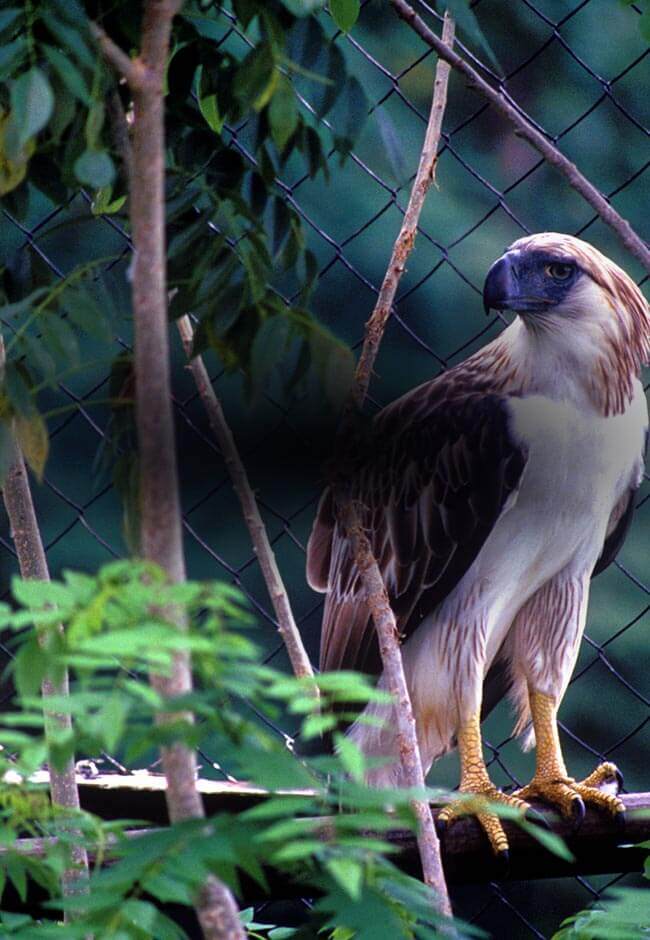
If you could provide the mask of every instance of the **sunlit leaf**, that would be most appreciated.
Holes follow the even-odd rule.
[[[47,77],[38,67],[34,66],[11,83],[10,94],[11,111],[9,123],[5,131],[5,151],[8,159],[16,159],[27,143],[41,130],[46,126],[52,113],[54,102],[54,96]]]
[[[49,451],[49,437],[45,423],[39,413],[29,417],[19,416],[15,419],[15,427],[16,439],[29,466],[39,480],[42,478]]]

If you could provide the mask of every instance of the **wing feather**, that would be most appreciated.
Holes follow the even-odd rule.
[[[508,397],[473,384],[470,378],[454,370],[408,393],[376,417],[351,487],[385,581],[401,634],[409,635],[424,617],[452,590],[471,565],[503,510],[515,498],[527,457],[523,447],[513,439],[509,429]],[[374,631],[345,535],[335,517],[332,496],[325,491],[309,542],[307,565],[309,583],[317,590],[327,591],[321,642],[321,669],[351,668],[376,673],[381,669]]]

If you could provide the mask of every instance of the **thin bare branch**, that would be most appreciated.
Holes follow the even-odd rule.
[[[386,684],[394,699],[403,777],[409,787],[424,789],[425,783],[412,707],[404,671],[396,622],[378,564],[345,480],[340,480],[335,486],[338,516],[351,542],[353,556],[359,571],[377,634]],[[436,158],[447,95],[449,68],[441,57],[437,63],[433,99],[420,161],[401,229],[395,243],[374,311],[367,323],[363,346],[356,372],[354,384],[342,424],[351,426],[355,414],[359,414],[364,402],[376,358],[398,285],[414,242],[419,218],[426,194],[434,179]],[[413,800],[413,807],[419,822],[417,841],[424,880],[436,893],[438,910],[451,917],[451,907],[441,859],[440,848],[430,805],[423,800]],[[443,29],[443,44],[453,45],[455,29],[453,18],[446,12]]]
[[[96,33],[108,60],[126,76],[133,94],[134,110],[129,207],[135,252],[132,290],[135,334],[136,415],[138,442],[142,556],[163,568],[173,583],[185,581],[185,572],[171,391],[167,302],[165,226],[164,71],[168,60],[172,20],[182,5],[176,0],[146,0],[143,13],[141,47],[136,66],[128,65],[109,38]],[[196,756],[194,750],[179,741],[161,748],[162,764],[167,783],[166,800],[171,821],[205,817],[204,808],[196,784]],[[233,896],[225,884],[211,875],[206,881],[195,906],[204,935],[209,940],[243,940],[245,935]],[[151,683],[166,699],[192,692],[192,676],[189,655],[181,653],[175,656],[170,676],[152,675]],[[187,627],[183,614],[176,609],[165,612],[181,631]],[[160,716],[160,721],[192,720],[191,714]]]
[[[3,497],[22,578],[44,581],[50,581],[49,570],[33,502],[26,466],[18,444],[13,440],[11,462],[2,490]],[[60,770],[50,761],[49,783],[52,805],[78,812],[80,806],[79,795],[75,775],[75,762],[72,754]],[[47,676],[43,679],[41,687],[45,720],[45,730],[46,742],[54,730],[71,732],[72,728],[70,713],[54,713],[48,710],[47,698],[67,696],[69,692],[68,670],[64,670],[57,683]],[[73,867],[64,871],[62,878],[63,896],[81,893],[86,889],[88,878],[88,860],[85,848],[81,845],[74,847],[72,854]],[[5,355],[3,341],[0,337],[0,369],[4,369]],[[46,638],[40,635],[39,642],[44,643]]]
[[[650,272],[650,250],[631,226],[611,205],[601,193],[556,146],[531,124],[507,99],[503,92],[494,88],[480,76],[478,72],[459,55],[442,42],[405,0],[390,0],[396,11],[435,52],[452,67],[460,72],[469,80],[469,84],[488,100],[514,127],[519,136],[524,139],[567,179],[568,183],[593,207],[603,221],[612,228],[628,251]]]
[[[219,400],[210,381],[208,373],[201,356],[192,357],[193,329],[189,318],[186,314],[176,322],[189,363],[189,367],[204,405],[212,431],[218,443],[231,478],[232,483],[241,505],[243,514],[278,622],[278,629],[286,648],[295,675],[299,677],[314,677],[313,669],[294,618],[287,592],[280,573],[271,544],[243,463]]]
[[[398,742],[403,778],[409,788],[425,789],[425,780],[417,738],[415,720],[403,665],[397,625],[380,569],[353,502],[349,499],[340,506],[339,516],[351,542],[353,556],[360,573],[370,611],[378,637],[379,647],[387,690],[393,697],[397,726]],[[417,842],[424,881],[435,891],[440,912],[448,916],[452,913],[441,857],[440,844],[435,828],[431,807],[425,800],[413,800],[412,805],[418,820]]]
[[[450,67],[444,60],[439,60],[436,69],[433,99],[416,177],[412,188],[400,231],[393,248],[391,256],[373,312],[367,324],[363,348],[357,365],[353,387],[353,402],[359,410],[366,396],[374,364],[386,323],[389,317],[399,282],[404,271],[406,260],[414,245],[418,222],[427,192],[435,179],[437,156],[440,139],[442,121],[447,101],[447,92]],[[442,42],[448,47],[453,46],[455,27],[453,19],[446,13],[443,26]]]

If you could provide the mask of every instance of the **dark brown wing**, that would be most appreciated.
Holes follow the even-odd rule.
[[[353,482],[353,495],[361,507],[362,519],[383,574],[401,634],[409,635],[426,615],[446,597],[470,567],[510,498],[515,498],[526,460],[524,449],[511,438],[507,396],[478,389],[475,384],[454,380],[452,372],[407,394],[378,415]],[[375,674],[380,671],[378,648],[348,543],[335,518],[330,493],[323,495],[308,547],[307,569],[309,582],[316,590],[327,591],[321,641],[321,669],[352,668]]]

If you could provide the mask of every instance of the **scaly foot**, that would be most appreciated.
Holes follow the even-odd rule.
[[[576,829],[585,817],[585,802],[599,807],[612,815],[617,822],[623,825],[625,816],[625,805],[617,795],[622,783],[622,775],[613,763],[607,762],[600,765],[587,777],[579,782],[567,776],[535,776],[528,785],[516,791],[514,795],[520,799],[530,801],[539,800],[558,808],[563,817],[573,823]],[[615,792],[607,792],[602,788],[611,784]]]
[[[489,810],[489,803],[496,803],[514,808],[520,812],[523,817],[530,808],[527,802],[515,795],[509,795],[500,791],[489,780],[467,788],[461,786],[460,792],[467,795],[465,799],[456,801],[443,808],[437,819],[437,825],[441,834],[458,819],[465,815],[474,815],[485,832],[495,854],[506,863],[508,858],[508,842],[499,817]]]

